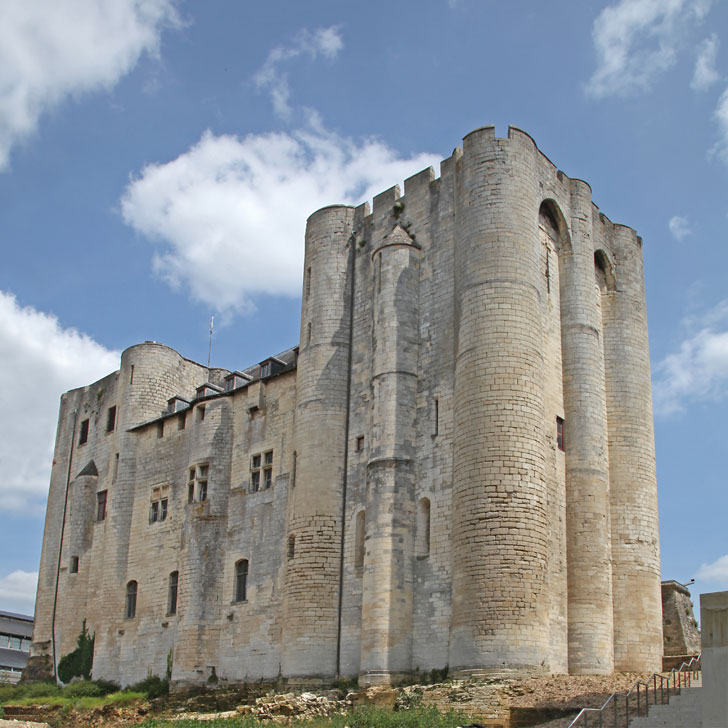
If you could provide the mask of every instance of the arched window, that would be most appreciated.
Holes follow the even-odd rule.
[[[595,276],[596,282],[601,292],[616,290],[616,283],[613,268],[610,259],[603,250],[600,249],[594,252]]]
[[[136,612],[136,606],[138,585],[136,581],[132,580],[127,583],[126,589],[125,618],[130,619],[134,619]]]
[[[365,550],[365,525],[366,523],[365,510],[360,510],[357,514],[355,528],[355,555],[354,562],[356,568],[362,568],[364,564]]]
[[[416,538],[416,557],[425,557],[429,555],[430,549],[430,500],[425,497],[420,500],[417,507]]]
[[[178,582],[178,571],[174,571],[170,573],[168,583],[168,607],[167,612],[171,615],[176,614],[177,608]]]
[[[288,539],[288,559],[293,559],[295,555],[295,535],[291,534]]]
[[[243,602],[247,600],[247,582],[248,578],[249,564],[247,559],[240,559],[235,566],[235,582],[234,586],[235,602]]]

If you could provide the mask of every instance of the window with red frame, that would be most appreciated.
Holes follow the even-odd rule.
[[[106,516],[107,500],[107,490],[104,490],[97,493],[97,521],[101,521],[105,520]]]
[[[556,419],[556,432],[557,446],[560,451],[565,451],[564,430],[564,420],[557,416]]]

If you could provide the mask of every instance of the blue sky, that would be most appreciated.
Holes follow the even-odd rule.
[[[727,493],[723,461],[728,435],[728,297],[726,267],[728,216],[728,4],[709,0],[532,1],[512,0],[402,0],[397,3],[191,1],[161,0],[5,0],[0,6],[0,387],[0,526],[5,534],[0,555],[0,608],[31,613],[60,392],[86,384],[116,369],[120,350],[144,340],[158,340],[199,361],[206,362],[210,314],[216,314],[212,363],[232,369],[248,366],[297,342],[305,217],[319,207],[336,202],[358,203],[449,155],[468,131],[488,123],[503,137],[510,123],[527,131],[559,169],[591,183],[594,201],[611,220],[635,227],[643,236],[654,387],[663,577],[684,582],[695,576],[694,594],[728,588]]]

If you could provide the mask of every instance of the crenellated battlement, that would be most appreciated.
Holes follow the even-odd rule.
[[[286,678],[309,682],[356,676],[362,684],[398,682],[417,670],[443,669],[462,676],[511,670],[586,673],[655,670],[661,663],[659,547],[648,349],[641,240],[632,228],[611,222],[593,202],[591,185],[558,169],[525,131],[510,126],[504,139],[488,125],[470,132],[436,171],[430,166],[357,206],[337,204],[312,212],[306,223],[299,346],[243,371],[209,370],[152,341],[128,349],[114,375],[63,396],[41,563],[35,640],[39,646],[53,637],[52,614],[56,611],[61,654],[71,649],[83,616],[97,636],[93,675],[126,684],[168,670],[167,655],[173,655],[172,684],[190,686],[214,677],[224,683]],[[87,431],[81,438],[73,411],[82,412]],[[72,514],[63,521],[67,487]]]

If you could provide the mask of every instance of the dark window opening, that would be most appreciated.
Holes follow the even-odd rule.
[[[307,344],[309,345],[311,344],[312,336],[312,324],[310,321],[307,325]]]
[[[295,535],[290,535],[288,539],[288,551],[287,553],[288,559],[293,559],[295,555]]]
[[[160,501],[160,521],[165,520],[167,516],[168,510],[168,499],[165,498]]]
[[[186,426],[186,412],[184,412],[179,415],[178,416],[178,430],[184,430]]]
[[[433,432],[433,436],[439,436],[439,399],[436,397],[434,400],[434,415]]]
[[[116,482],[118,474],[119,462],[120,453],[116,453],[114,462],[113,471],[112,482]]]
[[[177,608],[178,584],[178,571],[174,571],[169,574],[168,589],[168,607],[167,612],[171,615],[176,614]]]
[[[310,294],[311,290],[311,267],[308,267],[307,271],[306,280],[306,291],[305,289],[306,298],[308,298]]]
[[[295,489],[296,481],[297,459],[297,453],[295,450],[293,453],[292,467],[291,480],[291,487]]]
[[[126,590],[125,619],[133,619],[136,613],[137,591],[137,581],[131,581],[127,585]]]
[[[200,422],[204,420],[205,418],[205,405],[201,405],[197,407],[197,421]]]
[[[81,422],[79,438],[79,445],[85,444],[88,440],[89,430],[89,419],[86,419]]]
[[[194,482],[190,482],[189,484],[188,482],[188,503],[192,503],[194,500],[194,493],[195,489]]]
[[[565,451],[564,428],[564,420],[560,417],[556,416],[556,432],[557,446],[560,451]]]
[[[151,504],[151,522],[153,523],[159,521],[159,503],[160,502],[156,501]]]
[[[235,568],[235,602],[242,602],[246,601],[247,597],[248,561],[245,558],[236,563]]]
[[[430,500],[425,497],[419,501],[417,509],[416,534],[416,556],[422,558],[428,556],[430,551]]]
[[[164,437],[164,421],[162,420],[157,423],[157,438],[161,439],[162,438]]]
[[[272,471],[273,455],[273,451],[269,451],[264,454],[264,467],[263,471],[264,483],[264,488],[269,489],[272,485]]]
[[[131,365],[130,370],[130,379],[129,383],[130,385],[133,384],[134,376],[134,365]]]
[[[362,510],[357,513],[356,519],[355,536],[355,549],[354,562],[355,568],[359,569],[363,567],[365,554],[365,533],[366,519],[365,510]]]
[[[105,520],[106,516],[107,498],[107,490],[104,490],[97,493],[97,521],[101,521]]]
[[[365,436],[361,435],[356,437],[356,452],[361,452],[363,449],[364,441],[364,437]]]
[[[71,557],[70,569],[70,573],[78,573],[79,569],[79,557],[75,555]]]
[[[117,410],[116,406],[111,406],[113,407],[108,408],[107,415],[106,431],[110,432],[114,431],[115,427],[116,419],[116,414]]]

